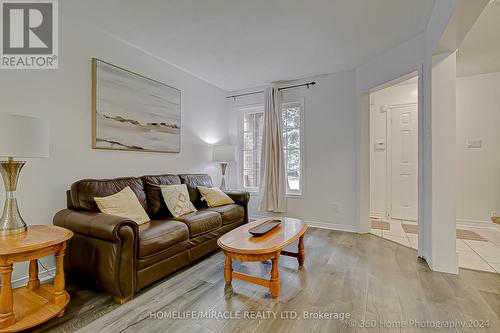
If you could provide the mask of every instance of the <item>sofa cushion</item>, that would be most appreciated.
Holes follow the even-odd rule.
[[[151,220],[137,198],[137,197],[128,185],[126,188],[113,195],[102,197],[93,197],[101,212],[107,214],[125,217],[130,219],[140,225],[150,221]]]
[[[182,222],[186,224],[189,229],[190,235],[191,238],[211,231],[218,228],[218,227],[222,226],[222,219],[220,214],[213,211],[203,210],[190,213],[176,218],[174,219]]]
[[[159,252],[181,243],[189,239],[189,230],[185,223],[173,220],[154,220],[139,226],[139,258],[144,258],[148,256],[156,254]]]
[[[170,212],[174,217],[178,217],[193,212],[197,210],[194,206],[190,200],[189,195],[186,184],[181,184],[179,185],[162,185],[160,186],[164,201],[165,201],[166,205]]]
[[[109,196],[121,191],[128,186],[130,187],[137,197],[144,209],[147,209],[146,197],[143,185],[140,178],[130,177],[125,178],[107,179],[100,180],[92,179],[86,179],[76,182],[71,185],[71,199],[73,206],[77,209],[98,212],[100,211],[93,197],[102,197]]]
[[[213,187],[212,178],[207,174],[181,174],[180,177],[182,183],[187,185],[188,190],[190,197],[191,202],[198,208],[201,207],[207,207],[206,201],[201,201],[202,197],[197,188],[198,186],[209,187]]]
[[[235,204],[228,204],[230,205],[218,206],[220,207],[207,208],[203,210],[218,212],[221,216],[223,225],[225,225],[233,223],[239,221],[243,221],[245,214],[244,208],[242,206]]]
[[[191,262],[209,253],[218,249],[217,240],[220,236],[239,226],[243,224],[243,220],[239,222],[237,222],[225,225],[205,234],[191,238],[188,242],[190,248],[188,249],[189,261]]]
[[[208,207],[217,207],[236,203],[226,194],[220,188],[216,187],[209,188],[201,186],[197,186],[199,191],[207,203]]]
[[[162,196],[160,185],[176,185],[181,184],[180,176],[175,175],[168,174],[164,175],[150,175],[141,177],[146,195],[149,215],[153,218],[156,219],[168,218],[172,216],[165,203]]]

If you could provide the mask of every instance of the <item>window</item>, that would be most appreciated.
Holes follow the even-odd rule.
[[[263,130],[264,114],[263,107],[256,107],[243,111],[242,116],[242,125],[240,128],[240,132],[242,129],[242,154],[241,158],[242,162],[242,173],[243,177],[242,182],[244,188],[253,191],[257,191],[259,187],[260,177],[260,163],[262,143]]]
[[[241,183],[243,188],[253,192],[257,192],[259,188],[260,176],[260,163],[262,143],[264,112],[263,106],[258,106],[248,108],[240,109],[240,153],[240,173],[242,176]],[[287,189],[287,194],[292,195],[302,195],[302,181],[303,165],[302,161],[303,133],[303,104],[299,102],[282,104],[282,113],[283,145],[286,169]]]
[[[287,194],[293,194],[300,195],[302,191],[302,134],[303,136],[302,125],[303,121],[302,116],[302,103],[287,103],[282,105],[282,116],[283,122],[282,126],[283,132],[283,144],[285,161],[287,184]]]

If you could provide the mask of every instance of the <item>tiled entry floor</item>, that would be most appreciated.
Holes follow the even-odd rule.
[[[485,241],[462,239],[456,239],[456,247],[459,259],[459,267],[491,272],[495,272],[500,273],[500,232],[492,228],[459,227],[460,229],[473,231],[486,240]],[[371,233],[384,238],[412,248],[417,249],[418,245],[418,235],[413,233],[406,233],[401,224],[412,224],[416,226],[416,222],[412,221],[396,220],[381,221],[379,220],[372,220],[372,226]]]

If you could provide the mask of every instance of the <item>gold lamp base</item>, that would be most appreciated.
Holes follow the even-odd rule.
[[[221,167],[222,176],[220,188],[222,191],[226,191],[227,190],[225,178],[226,171],[227,167],[227,163],[226,162],[222,162],[220,163]]]
[[[0,172],[2,176],[6,192],[5,202],[3,212],[0,221],[0,235],[7,235],[23,233],[27,230],[27,227],[19,212],[16,195],[17,184],[20,172],[25,163],[24,161],[14,161],[11,157],[6,161],[0,162]]]

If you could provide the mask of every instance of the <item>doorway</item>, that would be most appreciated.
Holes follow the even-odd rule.
[[[418,248],[418,144],[418,81],[417,72],[405,77],[370,91],[370,211],[371,233],[412,248]]]

